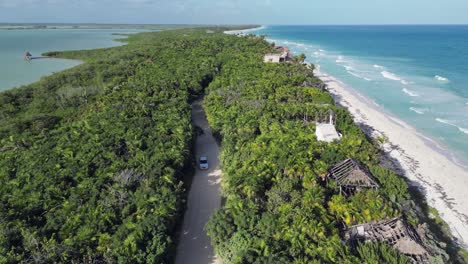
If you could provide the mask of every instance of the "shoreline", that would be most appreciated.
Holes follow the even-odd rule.
[[[440,216],[448,225],[453,235],[464,248],[468,248],[468,202],[465,198],[465,186],[468,186],[468,171],[448,157],[443,148],[434,141],[420,133],[414,128],[399,119],[388,114],[376,106],[366,97],[356,92],[337,79],[315,69],[314,74],[327,85],[327,89],[335,100],[336,104],[345,108],[353,115],[355,123],[359,125],[367,135],[373,138],[384,136],[386,140],[382,147],[383,152],[392,162],[392,169],[397,171],[397,173],[405,177],[423,193],[429,206],[434,208],[439,212]]]
[[[314,75],[328,85],[327,89],[333,97],[336,104],[345,108],[353,115],[354,121],[369,137],[374,138],[384,137],[386,142],[380,146],[385,156],[385,165],[407,179],[410,185],[417,187],[424,196],[428,205],[437,210],[440,216],[448,225],[452,234],[463,248],[468,249],[468,202],[465,198],[465,186],[468,186],[468,167],[462,164],[453,153],[431,138],[424,135],[408,124],[384,110],[367,97],[360,94],[337,79],[320,71],[318,66],[314,71]],[[259,28],[226,33],[231,34],[244,33],[261,29],[263,26]]]
[[[243,34],[253,31],[261,30],[262,29],[266,28],[266,26],[262,26],[264,25],[253,28],[240,30],[231,30],[225,31],[222,33],[230,35]]]

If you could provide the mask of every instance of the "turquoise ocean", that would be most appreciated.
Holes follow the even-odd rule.
[[[31,83],[38,80],[43,76],[78,65],[79,61],[55,59],[35,59],[28,62],[23,60],[24,52],[29,51],[35,57],[40,57],[42,53],[50,51],[76,50],[102,48],[117,46],[124,44],[114,40],[122,37],[112,33],[124,34],[137,32],[137,30],[130,30],[114,29],[110,30],[92,29],[37,29],[35,30],[0,30],[0,91],[12,88],[18,86]]]
[[[422,134],[432,139],[460,165],[468,167],[468,26],[267,26],[249,33],[265,35],[268,40],[280,45],[287,45],[296,54],[305,53],[308,62],[318,65],[321,71],[334,77],[356,92],[369,98],[384,111],[415,127]]]

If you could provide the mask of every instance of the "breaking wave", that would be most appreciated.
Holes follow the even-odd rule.
[[[347,72],[351,75],[361,79],[363,79],[367,81],[372,81],[372,79],[362,76],[356,73],[349,70]]]
[[[382,71],[381,74],[384,78],[396,81],[401,81],[402,79],[400,77],[393,73],[386,71]]]
[[[378,69],[383,69],[386,67],[379,65],[376,64],[372,66],[375,68]]]
[[[439,75],[435,75],[434,78],[438,81],[443,82],[447,82],[450,80],[447,78]]]
[[[414,112],[418,114],[423,115],[427,109],[416,108],[414,107],[410,107],[409,109]]]
[[[455,127],[460,131],[466,134],[468,134],[468,128],[464,128],[460,127],[453,123],[455,121],[448,120],[437,118],[435,120],[441,123],[449,125]]]
[[[405,88],[403,89],[402,90],[402,91],[412,97],[417,97],[420,95],[415,92],[410,90],[409,90]]]

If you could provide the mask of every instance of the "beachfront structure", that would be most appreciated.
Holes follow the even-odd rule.
[[[336,119],[334,112],[330,110],[328,114],[325,115],[321,114],[317,116],[316,117],[315,122],[316,120],[316,136],[318,141],[321,141],[330,143],[336,140],[340,140],[341,136],[337,131],[335,127]]]
[[[325,83],[321,82],[304,81],[302,84],[302,87],[310,88],[314,88],[319,89],[322,91],[326,90],[327,87]]]
[[[372,241],[373,242],[383,242],[394,248],[409,258],[412,263],[417,264],[430,264],[429,260],[430,254],[424,245],[420,235],[410,226],[406,224],[401,218],[392,218],[394,219],[382,221],[375,223],[369,223],[352,226],[346,229],[344,233],[344,239],[352,243]]]
[[[291,58],[290,54],[289,49],[288,47],[283,47],[279,46],[281,47],[275,47],[275,53],[266,54],[264,58],[264,62],[267,63],[280,63],[289,61]]]
[[[348,159],[344,161],[333,166],[329,171],[329,177],[335,180],[337,185],[339,186],[340,192],[349,195],[360,191],[365,188],[366,189],[378,189],[380,186],[367,169],[359,163],[353,159]]]
[[[24,56],[24,60],[27,60],[28,61],[32,59],[32,54],[29,52],[25,52]]]

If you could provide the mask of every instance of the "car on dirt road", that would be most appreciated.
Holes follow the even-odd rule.
[[[208,162],[208,158],[206,156],[202,156],[201,158],[200,156],[199,164],[199,168],[202,170],[207,170],[209,167]]]

